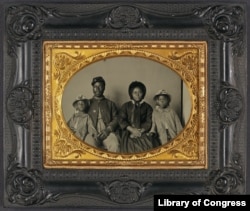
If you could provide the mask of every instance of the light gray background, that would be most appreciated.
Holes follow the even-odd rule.
[[[144,100],[154,107],[155,104],[153,98],[156,92],[161,89],[164,89],[171,95],[172,99],[170,106],[176,111],[184,124],[188,121],[191,109],[191,102],[189,94],[185,85],[178,74],[162,64],[148,59],[137,57],[116,57],[103,60],[93,63],[79,71],[69,80],[64,90],[62,100],[62,111],[66,122],[74,112],[74,109],[72,103],[77,96],[82,94],[87,98],[91,98],[93,94],[91,83],[93,77],[102,76],[106,82],[106,86],[104,95],[116,103],[118,108],[125,102],[129,100],[128,90],[129,84],[133,81],[140,81],[144,83],[147,89],[147,92]]]

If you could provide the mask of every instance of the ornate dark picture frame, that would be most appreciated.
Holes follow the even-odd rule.
[[[4,15],[3,76],[3,189],[3,201],[4,207],[11,208],[29,207],[36,208],[48,207],[53,208],[68,207],[103,208],[153,208],[153,196],[159,194],[209,194],[213,195],[236,194],[246,194],[247,138],[247,114],[246,110],[247,88],[247,28],[246,24],[247,16],[247,1],[235,1],[231,3],[205,3],[201,1],[181,4],[165,1],[124,3],[120,1],[106,2],[81,2],[71,3],[64,1],[62,3],[29,2],[25,4],[3,2],[1,9]],[[43,164],[43,117],[42,113],[43,101],[43,42],[48,40],[52,41],[69,40],[97,40],[133,40],[150,41],[165,40],[206,41],[208,50],[207,61],[208,91],[207,114],[208,165],[207,169],[50,169],[44,169]]]

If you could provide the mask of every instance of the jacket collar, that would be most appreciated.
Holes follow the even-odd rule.
[[[94,96],[92,99],[98,101],[104,100],[105,98],[105,96],[98,98]]]
[[[144,102],[144,100],[140,101],[141,102],[136,102],[133,100],[131,100],[132,104],[136,105],[139,106],[137,105],[141,106]]]

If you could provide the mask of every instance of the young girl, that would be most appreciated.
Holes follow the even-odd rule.
[[[122,130],[121,139],[121,153],[137,153],[145,151],[153,148],[152,143],[147,135],[146,135],[149,131],[152,125],[152,113],[153,109],[149,104],[143,101],[146,93],[146,88],[144,84],[137,81],[133,81],[129,86],[128,92],[131,100],[123,104],[120,111],[118,121],[120,126]]]
[[[88,101],[85,97],[81,95],[82,96],[77,97],[75,101],[73,103],[73,107],[75,108],[75,112],[72,116],[67,123],[70,128],[79,139],[83,140],[88,143],[95,143],[97,135],[97,133],[89,116],[87,113],[88,107]]]
[[[170,95],[164,90],[159,90],[154,97],[154,101],[156,102],[156,106],[153,111],[152,118],[152,127],[150,131],[151,136],[156,136],[158,133],[158,137],[162,145],[168,142],[172,139],[176,137],[183,128],[178,116],[174,110],[169,107],[169,106],[171,99]]]

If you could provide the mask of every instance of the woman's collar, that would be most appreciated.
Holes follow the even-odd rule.
[[[133,100],[130,101],[135,105],[135,104],[139,104],[140,105],[144,103],[144,100],[140,101],[141,102],[136,102]]]

